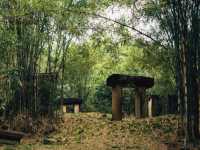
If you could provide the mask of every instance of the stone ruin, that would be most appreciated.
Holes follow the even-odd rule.
[[[122,88],[134,88],[135,90],[135,95],[133,99],[135,104],[135,115],[138,119],[139,118],[145,117],[145,110],[144,106],[145,102],[145,95],[146,89],[151,88],[154,84],[154,79],[149,77],[139,76],[133,76],[118,74],[113,74],[107,78],[107,86],[113,87],[112,88],[112,120],[122,120],[122,104],[121,100],[122,94]]]

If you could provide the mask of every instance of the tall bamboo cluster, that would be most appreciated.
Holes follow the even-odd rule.
[[[12,96],[8,103],[10,107],[8,111],[14,111],[13,115],[14,114],[23,113],[27,115],[32,117],[45,112],[50,112],[50,110],[54,111],[50,106],[54,105],[48,101],[54,101],[57,95],[62,95],[62,93],[56,93],[56,89],[61,80],[64,73],[64,63],[66,55],[66,51],[69,45],[71,38],[67,31],[60,28],[60,22],[55,18],[54,14],[49,12],[44,8],[36,7],[32,2],[20,0],[2,0],[0,4],[1,10],[1,23],[2,31],[7,32],[12,34],[13,39],[11,39],[13,44],[11,50],[6,48],[9,46],[5,46],[5,51],[9,55],[13,58],[5,62],[8,69],[9,68],[16,68],[13,70],[8,70],[3,73],[8,79],[10,81],[16,78],[15,83],[13,82],[9,90],[13,91]],[[13,77],[8,74],[11,72],[15,72]],[[52,92],[54,96],[52,98]],[[4,88],[3,86],[0,88]]]
[[[183,125],[185,129],[186,139],[188,141],[193,141],[199,138],[199,102],[200,98],[199,93],[200,86],[199,82],[200,64],[200,1],[196,0],[186,0],[182,1],[172,0],[168,1],[170,9],[168,9],[168,23],[170,26],[174,46],[176,50],[177,69],[177,75],[178,91],[180,103],[180,107],[181,115],[184,116],[183,119],[184,124]]]
[[[199,96],[200,88],[199,78],[200,68],[200,0],[147,0],[146,2],[147,6],[144,10],[148,18],[152,19],[152,18],[159,22],[159,25],[161,30],[157,33],[162,41],[160,45],[165,44],[164,49],[168,52],[172,52],[174,49],[173,59],[174,63],[174,67],[176,71],[176,76],[177,92],[179,100],[179,108],[181,116],[182,122],[182,126],[185,131],[185,143],[190,142],[196,141],[199,137],[199,108],[200,94]]]

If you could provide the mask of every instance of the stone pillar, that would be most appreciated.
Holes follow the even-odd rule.
[[[145,93],[145,88],[141,87],[136,87],[135,90],[135,114],[136,118],[140,118],[144,117],[145,111],[144,106],[145,106],[144,102],[145,103],[144,97]]]
[[[112,87],[112,120],[117,120],[115,121],[119,120],[122,120],[122,112],[121,97],[121,87],[119,86],[115,86],[117,87]]]
[[[148,115],[149,117],[153,117],[153,116],[152,112],[153,114],[152,109],[153,100],[151,96],[148,101]]]
[[[65,105],[63,105],[63,112],[66,113],[67,111],[67,106]]]
[[[75,104],[74,107],[74,113],[79,113],[80,111],[80,105],[79,104]]]

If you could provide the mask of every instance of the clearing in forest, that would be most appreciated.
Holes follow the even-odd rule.
[[[64,115],[62,123],[60,123],[55,131],[47,135],[41,136],[35,136],[23,139],[21,144],[14,147],[12,146],[4,146],[0,147],[0,149],[35,150],[47,150],[51,149],[56,150],[123,150],[127,149],[134,150],[148,150],[150,149],[155,150],[158,143],[175,141],[177,128],[178,118],[175,116],[170,115],[170,116],[159,117],[148,119],[136,119],[133,117],[124,118],[122,121],[111,121],[111,114],[93,113],[87,113],[71,114],[69,113]]]

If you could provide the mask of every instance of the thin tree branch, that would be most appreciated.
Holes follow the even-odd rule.
[[[102,15],[94,13],[84,12],[86,11],[74,10],[65,10],[67,11],[81,13],[92,16],[96,16],[96,17],[104,19],[115,23],[121,25],[119,26],[123,26],[133,30],[134,31],[145,37],[146,37],[159,45],[165,49],[169,50],[168,49],[167,46],[166,46],[161,43],[162,42],[155,39],[146,33],[145,33],[134,27],[127,24],[121,22],[117,20],[112,19]]]
[[[120,25],[121,26],[127,27],[128,28],[136,32],[145,37],[146,37],[152,41],[159,45],[165,49],[169,49],[168,48],[166,45],[162,44],[162,42],[158,40],[155,39],[151,36],[146,33],[145,33],[138,29],[125,23],[119,22],[121,21],[115,20],[113,19],[99,14],[93,13],[88,12],[79,10],[72,10],[68,8],[63,11],[66,11],[74,13],[84,14],[89,16],[93,16],[104,19],[108,21],[113,22]],[[13,17],[13,19],[16,17],[26,17],[32,14],[31,11],[29,14],[27,13],[23,15],[7,16],[9,15],[5,16],[8,18]],[[59,11],[60,13],[60,10],[52,9],[48,10],[45,11],[51,12],[55,12]]]

